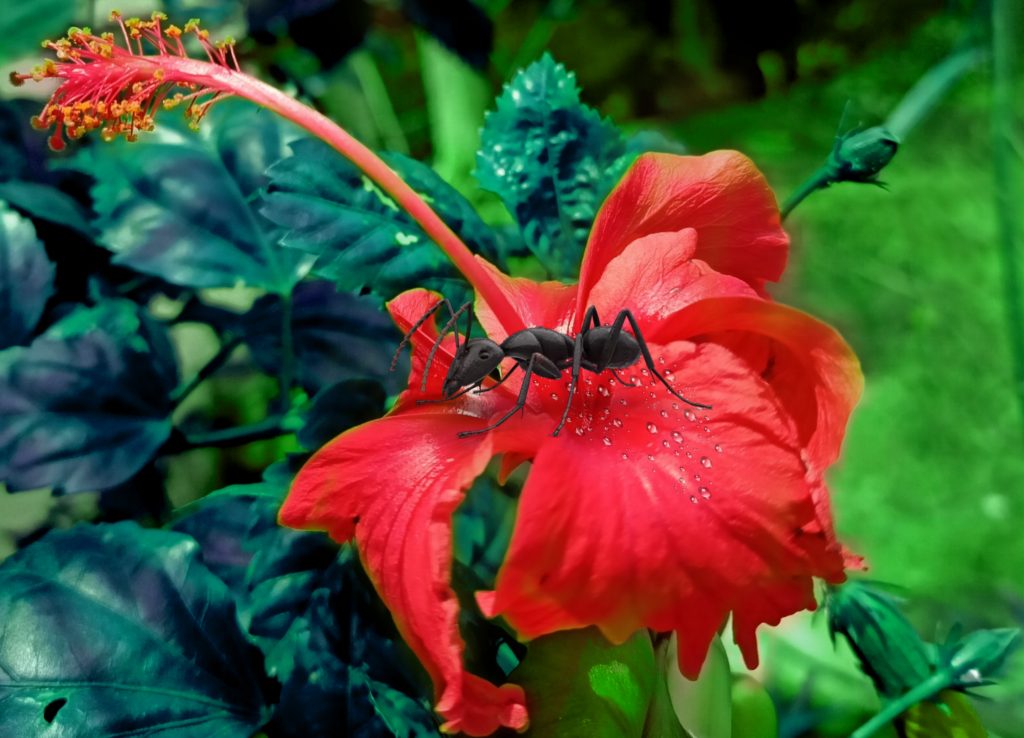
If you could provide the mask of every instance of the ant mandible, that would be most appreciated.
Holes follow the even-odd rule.
[[[608,369],[626,388],[638,386],[622,379],[615,371],[634,365],[642,357],[650,373],[661,382],[672,395],[693,407],[711,410],[711,406],[689,400],[675,390],[658,371],[635,318],[628,309],[621,310],[611,325],[602,326],[595,306],[587,309],[580,331],[573,337],[546,327],[530,327],[511,334],[500,344],[486,338],[470,338],[472,315],[468,301],[455,311],[447,298],[442,298],[414,323],[400,343],[390,366],[394,369],[401,351],[416,330],[442,306],[446,306],[451,316],[433,344],[424,367],[421,391],[425,391],[429,369],[444,336],[454,328],[456,353],[444,381],[441,400],[420,400],[419,403],[444,402],[457,398],[472,390],[481,393],[490,391],[501,385],[519,368],[525,371],[516,405],[496,422],[482,429],[460,432],[459,438],[481,434],[499,427],[525,406],[531,378],[534,374],[549,379],[561,379],[566,369],[571,371],[568,399],[561,420],[552,434],[557,437],[567,421],[582,369],[598,374]],[[482,383],[496,371],[500,363],[508,357],[517,363],[490,387],[481,388]],[[457,322],[462,312],[467,314],[465,340],[460,343]],[[627,320],[634,333],[623,332],[623,327]]]

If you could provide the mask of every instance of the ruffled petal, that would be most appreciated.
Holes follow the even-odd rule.
[[[656,233],[634,240],[619,254],[612,259],[590,292],[582,298],[581,306],[595,306],[605,325],[624,308],[630,309],[640,324],[644,336],[648,341],[665,343],[661,329],[667,318],[693,302],[710,297],[729,296],[756,296],[756,292],[744,281],[736,277],[716,272],[706,262],[693,258],[697,251],[698,238],[696,229],[688,228],[674,233]]]
[[[612,641],[622,641],[639,627],[680,631],[682,668],[691,676],[698,672],[711,637],[730,611],[744,611],[747,601],[795,579],[842,576],[842,557],[820,524],[796,429],[770,386],[729,350],[716,345],[678,342],[666,347],[651,346],[656,362],[677,389],[715,409],[703,412],[679,402],[643,368],[630,369],[625,377],[643,385],[629,390],[601,375],[596,388],[572,409],[577,430],[542,444],[522,495],[514,535],[494,592],[478,597],[486,615],[503,615],[518,632],[530,638],[563,629],[597,625]]]
[[[802,610],[814,610],[817,605],[814,595],[812,579],[808,578],[796,578],[789,581],[782,581],[771,587],[762,589],[740,599],[740,603],[735,609],[732,622],[733,638],[743,655],[746,666],[750,669],[755,669],[759,662],[756,635],[756,630],[760,624],[778,625],[784,617]]]
[[[639,157],[602,205],[591,232],[581,267],[579,291],[581,305],[612,259],[636,239],[655,233],[694,228],[699,232],[695,257],[708,263],[715,271],[739,277],[760,291],[766,281],[777,281],[785,268],[788,250],[788,237],[782,229],[774,195],[762,175],[748,158],[735,151],[718,151],[701,156],[680,156],[665,154],[645,154]]]
[[[280,513],[281,524],[295,528],[325,530],[341,543],[354,535],[364,566],[395,621],[401,635],[426,668],[434,683],[438,710],[450,731],[486,736],[501,726],[523,729],[527,721],[523,691],[513,685],[496,686],[465,672],[462,659],[464,645],[458,630],[459,605],[450,584],[452,557],[452,516],[465,491],[486,466],[493,453],[488,435],[460,440],[458,432],[479,428],[484,423],[475,417],[432,411],[397,413],[346,432],[321,449],[300,471]]]
[[[863,378],[858,360],[850,347],[833,328],[796,309],[759,299],[746,297],[724,297],[701,300],[688,306],[665,322],[659,334],[662,339],[667,335],[682,339],[700,336],[717,342],[720,338],[734,351],[739,352],[758,373],[767,380],[796,424],[809,461],[819,470],[824,470],[838,458],[848,419],[863,390]],[[738,340],[742,334],[748,334],[747,340]]]
[[[545,327],[560,331],[568,330],[574,314],[576,286],[555,281],[537,282],[529,279],[509,277],[485,260],[476,257],[520,317],[526,327]],[[489,337],[500,344],[509,334],[484,300],[478,298],[475,305],[476,316]]]

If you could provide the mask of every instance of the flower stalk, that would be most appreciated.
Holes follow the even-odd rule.
[[[154,12],[151,22],[123,18],[115,12],[111,18],[120,25],[123,47],[111,32],[97,36],[88,29],[71,28],[66,38],[43,44],[55,52],[57,60],[49,60],[29,74],[12,73],[11,81],[18,86],[28,80],[59,79],[62,83],[34,122],[37,127],[55,129],[49,140],[53,149],[65,147],[65,135],[74,139],[98,128],[106,141],[121,136],[134,141],[140,131],[153,130],[155,113],[161,108],[187,103],[186,113],[195,128],[216,101],[234,95],[270,109],[333,147],[404,209],[453,262],[510,333],[525,327],[511,303],[470,250],[413,189],[369,149],[326,116],[273,87],[241,71],[231,40],[214,44],[196,20],[181,27],[163,24],[167,16]],[[206,55],[206,61],[190,58],[181,39],[187,34],[195,36]],[[173,91],[183,87],[187,93]]]

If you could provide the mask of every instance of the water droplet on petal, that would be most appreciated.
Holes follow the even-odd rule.
[[[550,394],[550,398],[553,400],[558,400],[558,394],[553,392]]]
[[[691,410],[687,409],[684,413],[684,417],[688,420],[692,422],[696,422],[696,417],[695,413]]]
[[[451,463],[455,461],[455,458],[453,457],[447,457],[445,461],[447,462],[445,463]]]
[[[690,497],[691,504],[692,503],[696,504],[698,501],[697,497],[692,495]]]
[[[700,495],[705,499],[711,499],[711,493],[707,487],[700,487],[699,490]]]
[[[711,430],[709,426],[704,426],[703,429],[704,432],[710,434],[711,432]]]
[[[612,442],[610,438],[606,436],[607,437],[603,437],[602,441],[605,446],[611,446]]]
[[[618,401],[621,406],[626,406],[627,404],[627,402],[625,398],[619,398],[619,400]]]
[[[623,424],[622,420],[618,418],[614,418],[612,421],[612,425],[617,428],[621,428]]]
[[[683,443],[683,438],[682,434],[678,430],[674,430],[671,434],[673,440],[677,443]]]
[[[701,456],[700,461],[701,465],[706,468],[712,468],[712,461],[707,456]]]
[[[597,390],[600,395],[604,397],[610,396],[610,391],[605,385],[600,385]]]
[[[691,459],[693,458],[693,456],[692,452],[688,451],[686,451],[686,458]]]
[[[653,461],[654,459],[654,458],[653,454],[647,454],[647,458],[649,461]]]
[[[668,440],[662,440],[662,446],[665,448],[669,448],[670,446],[670,444]]]
[[[628,455],[625,451],[621,454],[621,458],[624,460],[628,460]]]
[[[649,373],[647,369],[641,369],[641,375],[647,377],[645,376],[649,376]]]
[[[661,417],[666,418],[668,417],[668,413],[667,410],[662,409],[660,412]]]
[[[715,444],[714,449],[717,453],[722,453],[722,448],[721,444]]]
[[[585,435],[585,430],[582,426],[575,428],[575,431],[576,435],[581,436]]]
[[[693,477],[695,482],[701,482],[702,479],[700,474],[694,474]]]
[[[657,426],[653,423],[649,421],[646,425],[647,430],[653,434],[657,434],[658,430]]]
[[[660,356],[658,360],[660,364],[665,364],[665,360],[663,356]]]

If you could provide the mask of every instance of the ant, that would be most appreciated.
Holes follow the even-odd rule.
[[[560,421],[553,433],[557,437],[567,421],[582,369],[598,374],[608,369],[626,388],[638,386],[621,378],[615,371],[634,365],[642,357],[649,371],[677,398],[694,407],[711,410],[711,406],[689,400],[677,392],[658,371],[635,318],[628,309],[621,310],[609,326],[601,325],[596,308],[591,306],[585,314],[582,326],[575,338],[546,327],[526,328],[510,335],[500,344],[486,338],[470,338],[472,322],[471,302],[467,302],[455,311],[447,298],[442,298],[417,320],[404,336],[395,353],[391,366],[393,371],[401,351],[418,328],[442,306],[446,306],[451,316],[433,344],[424,367],[421,391],[425,391],[429,369],[444,336],[454,328],[456,352],[442,387],[443,398],[438,400],[418,400],[420,404],[450,401],[474,389],[477,394],[490,391],[501,385],[519,368],[525,371],[516,405],[496,422],[483,429],[459,432],[459,438],[481,434],[499,427],[525,406],[531,378],[534,374],[549,379],[561,379],[565,370],[571,371],[568,400]],[[517,364],[502,376],[494,376],[500,362],[507,358],[514,360]],[[460,343],[457,322],[462,313],[468,314],[464,341]],[[492,387],[480,388],[487,377],[498,379]],[[623,332],[623,327],[627,320],[634,333]]]

